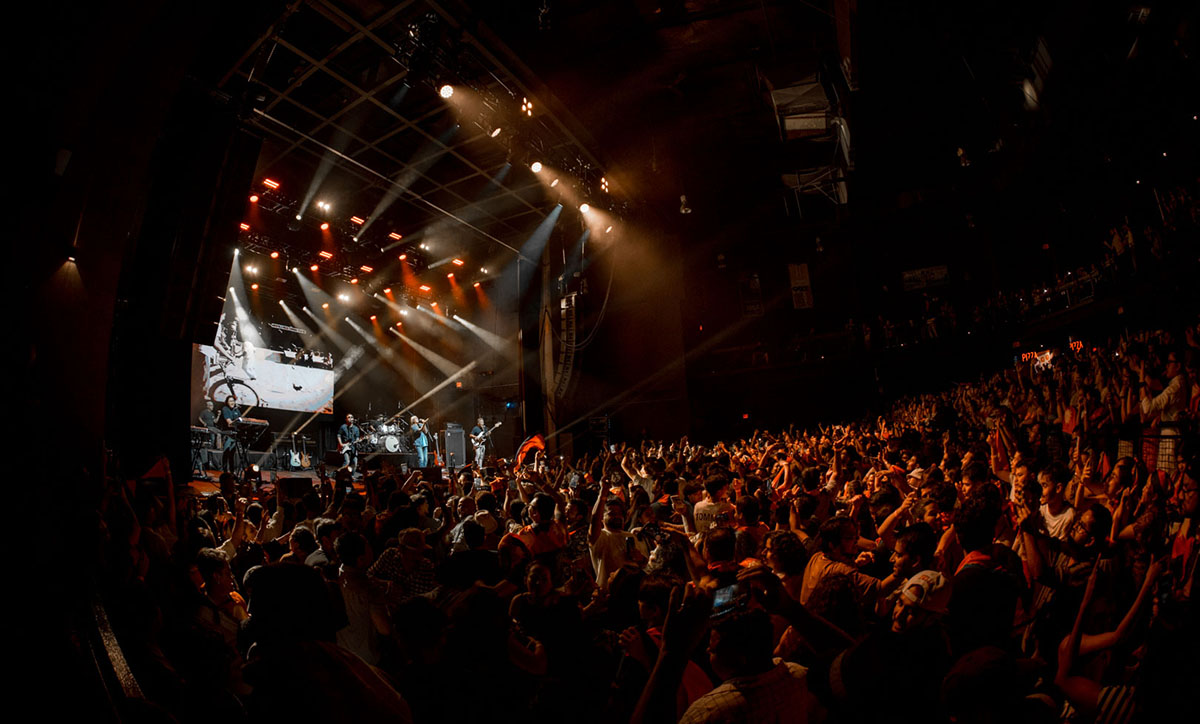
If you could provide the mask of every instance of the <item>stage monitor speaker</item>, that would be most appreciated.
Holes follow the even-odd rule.
[[[448,426],[444,433],[444,446],[446,466],[451,469],[457,469],[470,462],[467,457],[465,434],[461,427],[454,428]]]

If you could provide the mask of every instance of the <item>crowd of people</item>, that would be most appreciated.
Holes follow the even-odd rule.
[[[791,722],[942,721],[1137,721],[1178,716],[1196,672],[1197,448],[1191,439],[1200,401],[1200,324],[1182,329],[1126,334],[1106,345],[1067,351],[941,391],[901,401],[874,419],[770,432],[704,446],[688,440],[611,444],[573,459],[543,452],[481,470],[468,465],[445,481],[383,469],[356,483],[345,470],[308,481],[243,482],[226,473],[220,493],[204,497],[181,494],[187,487],[111,481],[101,507],[99,550],[111,618],[148,705],[181,721],[357,720],[374,715],[397,721]]]

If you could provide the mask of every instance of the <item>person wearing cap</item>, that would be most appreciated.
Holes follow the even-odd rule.
[[[947,580],[941,573],[931,570],[924,570],[907,579],[900,587],[900,592],[893,610],[891,629],[893,633],[903,633],[931,625],[941,620],[948,611],[947,606],[950,599],[951,589]]]

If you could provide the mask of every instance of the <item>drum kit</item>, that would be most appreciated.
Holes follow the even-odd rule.
[[[385,418],[381,415],[360,425],[365,438],[359,445],[360,452],[371,453],[412,453],[414,450],[407,425],[394,419]]]

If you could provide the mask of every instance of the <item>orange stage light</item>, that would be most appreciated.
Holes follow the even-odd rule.
[[[407,254],[400,254],[398,258],[401,262],[402,261],[406,260],[407,256]]]
[[[254,283],[251,285],[251,289],[253,290],[257,290],[259,287],[260,286],[256,283]]]
[[[373,268],[369,266],[365,265],[361,265],[363,266],[360,266],[360,270],[364,272],[369,273],[373,272]]]
[[[248,200],[252,203],[256,203],[260,200],[259,199],[258,195],[251,195]]]
[[[358,278],[354,278],[350,280],[351,285],[352,284],[357,284],[359,283],[359,279]]]
[[[250,230],[250,226],[249,225],[245,223],[240,223],[239,227],[242,231],[246,231]]]
[[[376,321],[377,317],[376,315],[372,315],[368,318],[372,321]]]
[[[269,256],[273,259],[278,259],[280,255],[278,251],[272,251]]]
[[[322,308],[324,309],[328,309],[329,307],[329,302],[328,304],[327,302],[322,304]]]
[[[390,288],[385,288],[383,291],[384,294],[391,294],[392,292],[391,288],[389,287]]]
[[[280,187],[279,183],[269,178],[265,178],[263,181],[263,185],[269,188],[274,190]]]
[[[330,226],[328,222],[324,222],[320,225],[320,229],[324,231],[329,229],[329,225]]]
[[[317,264],[314,264],[310,266],[310,270],[316,272],[314,271],[318,271],[319,267]]]
[[[448,279],[454,279],[454,273],[448,273],[447,276]]]
[[[326,251],[320,251],[319,256],[325,259],[329,259],[333,256],[332,252]]]
[[[363,218],[356,216],[352,216],[349,221],[359,225],[360,225],[366,222]]]
[[[456,258],[452,260],[452,262],[455,266],[463,266],[465,262],[461,259],[460,258]]]
[[[401,234],[394,232],[393,232],[388,235],[390,239],[397,240],[397,241],[402,239],[403,238]]]
[[[482,285],[481,284],[480,282],[475,282],[473,285],[473,287],[478,288]]]
[[[431,287],[427,285],[422,285],[418,288],[423,292],[429,292],[431,289]]]

